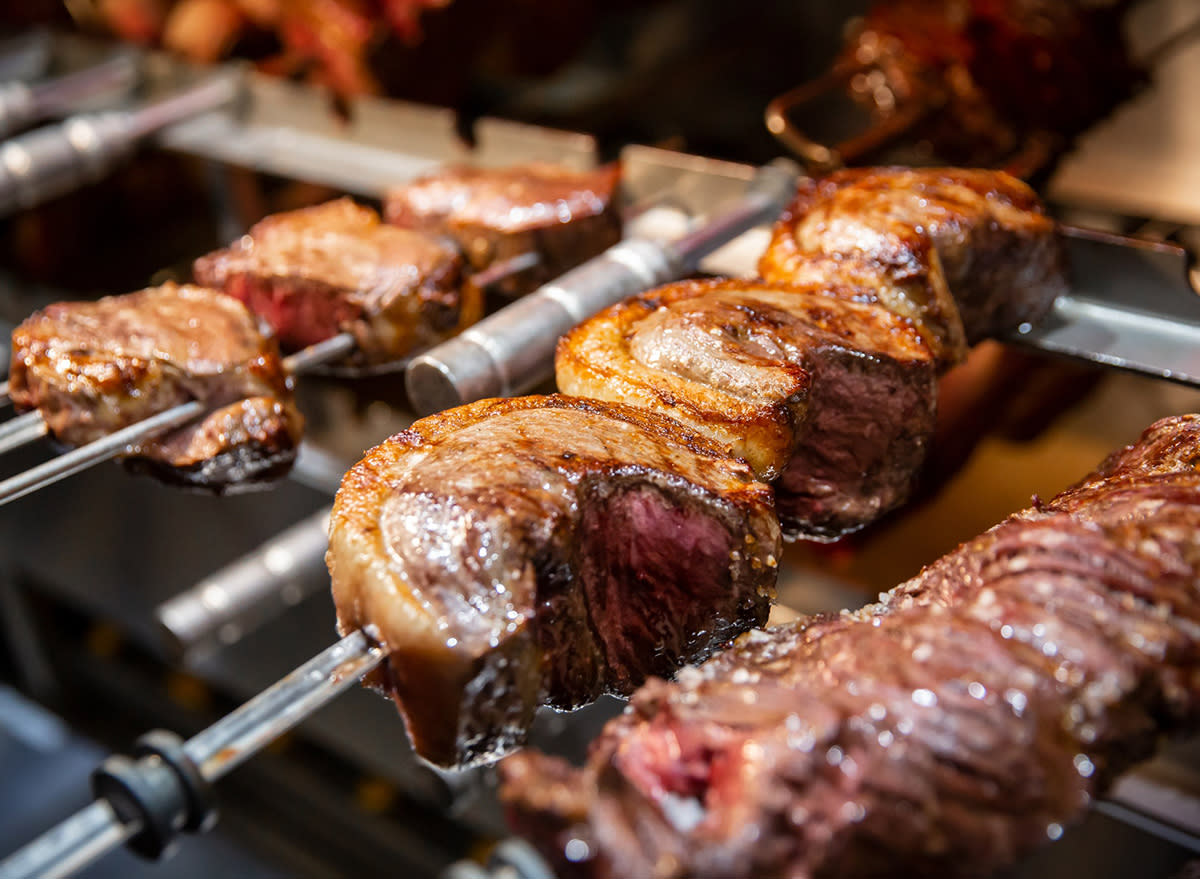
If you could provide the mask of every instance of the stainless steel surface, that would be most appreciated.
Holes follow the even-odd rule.
[[[198,768],[202,777],[209,782],[219,779],[270,742],[344,691],[383,660],[385,653],[357,630],[333,645],[213,725],[185,742],[183,752]],[[61,877],[80,869],[118,846],[138,831],[136,824],[125,824],[105,802],[93,803],[0,863],[0,877],[7,879],[44,876]]]
[[[210,575],[190,589],[161,604],[154,613],[168,639],[172,652],[187,659],[235,642],[317,591],[328,588],[329,582],[324,560],[328,542],[328,525],[330,510],[326,507],[267,541],[254,551]]]
[[[675,241],[630,237],[593,259],[498,312],[454,338],[415,358],[405,373],[410,403],[418,414],[428,414],[482,398],[520,394],[551,377],[554,351],[558,338],[586,318],[626,297],[679,277],[695,269],[703,258],[749,229],[774,217],[794,194],[798,172],[793,164],[780,160],[760,169],[732,208],[713,217]]]
[[[7,420],[0,424],[0,455],[45,436],[48,431],[47,427],[39,412],[32,411]]]
[[[224,71],[163,99],[133,110],[119,110],[75,115],[61,123],[42,128],[0,144],[0,216],[35,205],[99,179],[133,151],[141,139],[174,123],[233,102],[240,92],[237,71]]]
[[[88,102],[103,97],[117,99],[124,96],[138,80],[138,64],[134,54],[127,52],[119,52],[112,57],[90,68],[33,84],[17,81],[0,84],[0,139],[34,123],[81,109]]]
[[[1187,253],[1179,247],[1068,228],[1064,236],[1070,260],[1071,293],[1058,299],[1051,314],[1034,326],[1024,327],[1012,340],[1049,352],[1200,386],[1200,297],[1189,283]]]
[[[1135,815],[1139,826],[1152,834],[1200,854],[1200,774],[1193,768],[1196,754],[1193,746],[1188,753],[1180,755],[1168,754],[1137,768],[1121,777],[1103,801],[1096,805],[1099,810],[1111,813],[1122,810],[1116,817],[1127,822]]]
[[[45,833],[0,863],[0,879],[58,879],[69,876],[135,835],[141,829],[137,822],[122,823],[106,800],[97,800],[73,816]]]
[[[316,90],[263,75],[249,74],[246,79],[246,101],[236,110],[211,113],[171,128],[159,137],[160,144],[169,149],[295,179],[324,184],[353,194],[379,198],[394,186],[449,163],[464,162],[488,167],[540,159],[582,168],[594,165],[596,148],[592,137],[489,119],[478,120],[474,128],[475,144],[472,148],[458,135],[456,114],[452,110],[368,97],[350,100],[345,121],[334,114],[327,95]],[[175,63],[158,56],[151,67],[163,68],[159,75],[169,76]]]
[[[77,448],[0,482],[0,506],[4,505],[124,452],[130,445],[187,422],[203,413],[205,407],[198,400],[177,406],[88,444]]]

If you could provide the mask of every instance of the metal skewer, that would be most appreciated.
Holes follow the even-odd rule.
[[[0,384],[0,405],[6,404],[10,401],[9,386],[9,382],[6,381]]]
[[[201,401],[190,401],[159,413],[0,482],[0,506],[10,502],[124,452],[137,443],[190,421],[206,411]],[[284,369],[298,375],[319,364],[342,357],[352,351],[356,343],[350,333],[342,333],[283,358]],[[37,410],[0,425],[0,453],[43,436],[47,429]]]
[[[205,405],[199,401],[192,401],[171,408],[64,454],[0,482],[0,506],[10,502],[124,452],[132,445],[158,433],[182,425],[205,412]]]
[[[235,71],[213,76],[159,101],[131,110],[75,114],[61,123],[44,127],[5,141],[0,146],[0,216],[35,205],[101,178],[134,150],[141,140],[173,124],[233,103],[240,93],[239,73]]]
[[[0,455],[40,438],[48,434],[48,428],[40,413],[36,410],[11,418],[0,425]]]
[[[143,852],[162,853],[180,827],[203,829],[211,825],[212,808],[205,798],[207,784],[223,776],[274,739],[335,697],[384,660],[386,653],[357,630],[331,646],[216,723],[178,747],[156,745],[134,765],[125,758],[110,758],[98,771],[93,786],[103,791],[114,776],[130,783],[121,790],[134,792],[130,801],[100,799],[30,843],[0,863],[0,879],[57,879],[85,866],[126,840]],[[164,742],[164,733],[152,734],[156,743]],[[151,793],[144,801],[136,795],[143,790]]]
[[[122,52],[89,68],[32,85],[21,81],[0,83],[0,137],[6,137],[22,128],[47,118],[66,113],[95,98],[110,94],[117,96],[128,92],[136,83],[139,76],[137,59],[130,53]]]

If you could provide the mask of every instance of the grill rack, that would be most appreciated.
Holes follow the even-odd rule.
[[[377,198],[391,185],[449,161],[469,160],[488,166],[539,158],[582,167],[596,162],[596,145],[588,136],[487,119],[477,122],[475,149],[466,148],[457,134],[455,117],[449,111],[366,98],[351,105],[352,123],[343,127],[332,121],[323,95],[308,89],[251,74],[249,107],[211,112],[172,127],[156,138],[157,147],[292,178],[326,184],[362,196]],[[1192,385],[1200,385],[1200,371],[1178,353],[1200,350],[1200,307],[1186,295],[1186,256],[1176,248],[1146,245],[1138,250],[1144,275],[1129,275],[1127,260],[1118,273],[1097,267],[1085,295],[1072,295],[1045,328],[1033,330],[1015,341]],[[627,190],[634,201],[668,192],[689,212],[707,214],[737,198],[753,172],[753,167],[632,145],[622,151]],[[1180,777],[1167,763],[1132,773],[1098,809],[1200,853],[1200,786]],[[703,271],[732,275],[749,275],[768,230],[759,226],[702,262]],[[184,66],[163,56],[150,56],[146,68],[151,93],[192,74]],[[1166,296],[1148,307],[1141,293],[1153,282]],[[61,37],[68,52],[79,41],[73,37]],[[1098,253],[1109,253],[1097,238]]]

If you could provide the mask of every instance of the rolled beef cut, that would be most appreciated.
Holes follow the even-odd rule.
[[[753,281],[718,281],[675,283],[624,301],[582,324],[560,341],[555,362],[558,388],[568,394],[640,406],[672,417],[749,463],[762,480],[774,479],[777,511],[785,536],[832,540],[859,528],[906,499],[935,424],[935,363],[917,331],[888,311],[840,298],[828,283],[797,287]]]
[[[371,451],[347,474],[335,500],[328,557],[341,632],[361,628],[390,651],[376,683],[396,699],[417,752],[435,764],[458,765],[489,761],[520,744],[539,705],[569,710],[607,693],[627,694],[651,675],[667,675],[767,619],[781,542],[768,487],[757,481],[750,468],[676,422],[631,407],[553,396],[479,402],[426,418]]]
[[[516,298],[555,278],[621,240],[621,221],[618,202],[619,166],[611,165],[589,171],[578,171],[548,163],[533,163],[503,168],[450,167],[395,189],[385,200],[385,218],[393,224],[455,239],[476,272],[497,263],[529,252],[539,257],[538,265],[497,282],[495,288],[503,297]]]
[[[219,292],[197,286],[168,284],[126,295],[108,297],[95,302],[58,303],[32,315],[14,331],[9,391],[18,410],[38,409],[55,439],[67,445],[83,445],[184,402],[200,400],[212,410],[206,417],[133,447],[122,459],[132,468],[146,470],[167,481],[220,492],[241,490],[285,474],[293,462],[303,427],[277,347],[242,303]]]
[[[1055,297],[1066,290],[1065,259],[1053,224],[1030,187],[1003,172],[952,168],[916,169],[885,167],[839,171],[823,179],[804,181],[795,200],[777,222],[770,245],[760,261],[759,271],[768,281],[839,283],[839,288],[860,301],[876,302],[917,325],[944,367],[962,360],[968,345],[1016,330],[1024,322],[1035,322],[1049,310]]]
[[[351,361],[357,365],[395,364],[453,335],[478,320],[482,313],[482,297],[477,289],[461,285],[462,258],[450,243],[421,233],[384,225],[375,212],[345,199],[266,217],[233,245],[195,260],[193,271],[196,282],[220,289],[244,302],[273,327],[285,349],[300,349],[348,330],[359,343]]]
[[[654,679],[636,693],[627,712],[607,725],[582,770],[537,754],[517,755],[502,764],[503,790],[516,826],[548,854],[561,877],[743,877],[974,876],[987,874],[1058,836],[1132,763],[1149,755],[1162,734],[1197,730],[1200,710],[1200,416],[1163,420],[1077,487],[1006,521],[937,562],[866,609],[745,634],[734,647],[669,683]]]

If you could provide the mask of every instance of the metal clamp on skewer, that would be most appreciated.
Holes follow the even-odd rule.
[[[140,141],[170,125],[233,102],[240,94],[240,72],[221,73],[169,97],[134,110],[78,114],[57,125],[49,126],[9,140],[0,145],[0,216],[35,205],[99,179],[134,150]]]
[[[271,741],[341,693],[385,659],[384,651],[356,630],[207,729],[182,744],[172,733],[152,732],[138,741],[137,760],[110,757],[97,771],[93,781],[97,800],[0,863],[0,879],[56,879],[77,871],[127,840],[135,852],[151,857],[161,857],[181,831],[201,832],[211,827],[216,815],[208,787]]]
[[[695,269],[701,259],[751,228],[776,216],[794,195],[799,171],[791,161],[777,160],[759,169],[738,205],[674,242],[631,237],[412,361],[405,374],[409,399],[417,414],[426,415],[485,397],[517,395],[529,390],[552,375],[554,349],[559,337],[586,318],[630,295],[680,277]]]

